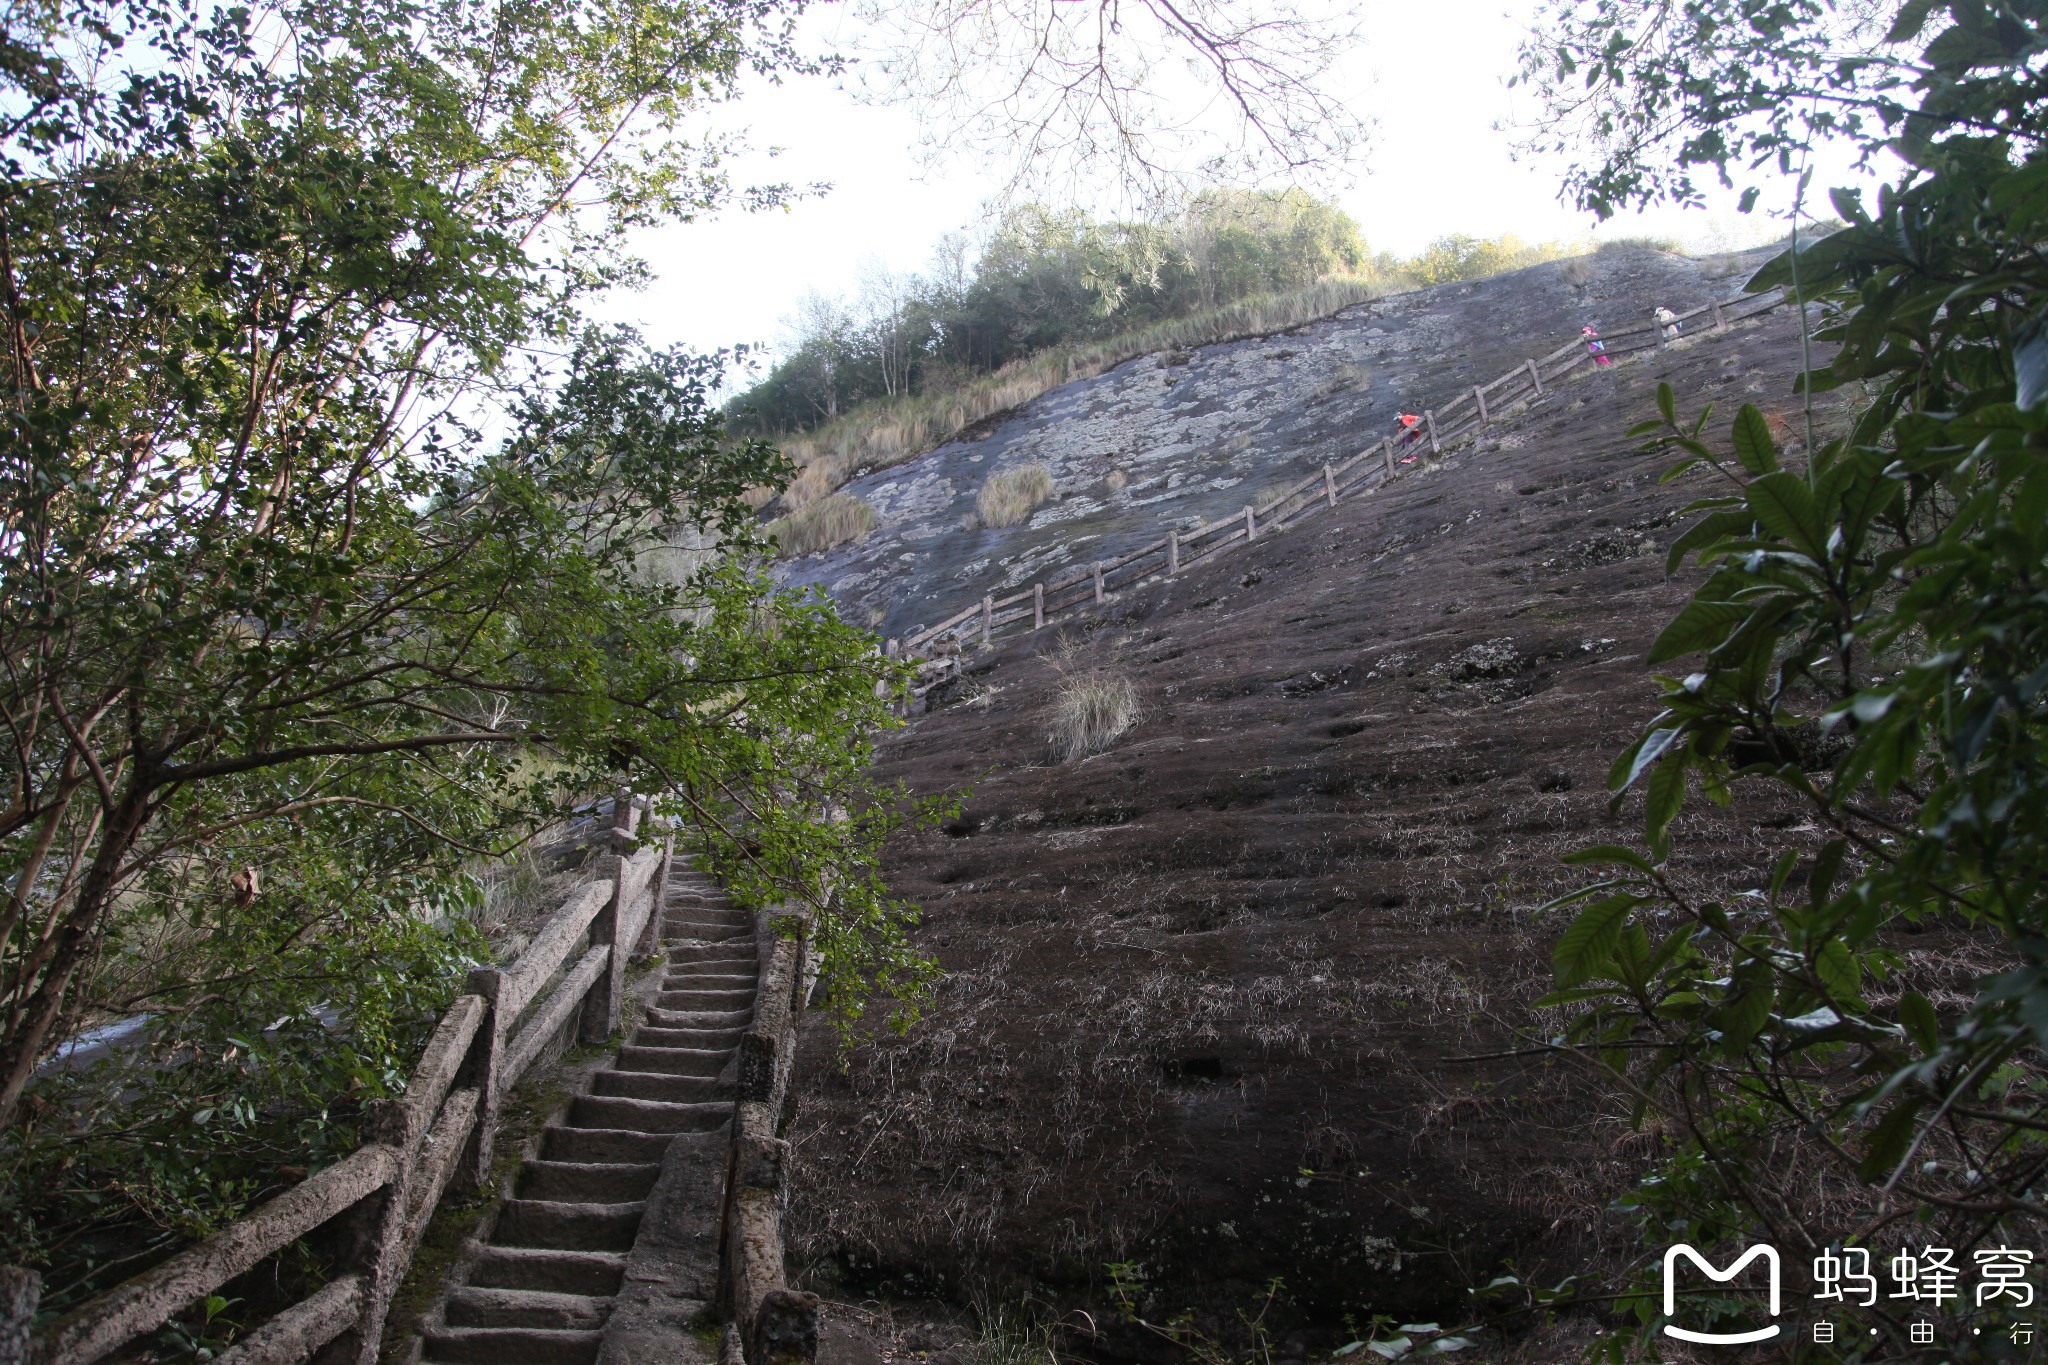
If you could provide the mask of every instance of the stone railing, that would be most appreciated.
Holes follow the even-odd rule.
[[[402,1096],[367,1105],[358,1150],[242,1216],[217,1233],[31,1333],[40,1283],[32,1272],[0,1266],[0,1365],[94,1365],[303,1238],[328,1262],[331,1276],[321,1287],[244,1334],[214,1359],[217,1365],[258,1365],[321,1358],[376,1362],[390,1301],[445,1190],[475,1188],[488,1178],[501,1099],[535,1064],[558,1055],[575,1039],[600,1043],[619,1028],[625,963],[657,929],[671,851],[666,845],[603,858],[597,877],[578,888],[546,921],[511,967],[478,967],[435,1028]],[[630,840],[639,813],[629,796],[615,803],[613,836]]]

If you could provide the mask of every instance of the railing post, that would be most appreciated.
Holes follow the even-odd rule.
[[[1441,454],[1441,447],[1437,427],[1434,418],[1433,411],[1425,409],[1424,416],[1429,435],[1431,450],[1432,455]]]
[[[472,969],[465,983],[465,992],[483,997],[486,1010],[458,1085],[474,1086],[478,1093],[475,1124],[456,1183],[465,1191],[481,1189],[487,1184],[493,1162],[495,1134],[501,1103],[501,1075],[506,1037],[510,1022],[500,1008],[505,975],[501,968],[488,966]]]
[[[1334,481],[1334,475],[1330,465],[1326,462],[1323,466],[1324,483],[1327,501],[1330,508],[1334,509],[1337,501],[1337,494]]]
[[[373,1102],[368,1108],[360,1131],[364,1142],[392,1146],[399,1154],[391,1182],[375,1195],[363,1230],[364,1242],[356,1259],[362,1275],[361,1304],[356,1329],[356,1365],[375,1365],[381,1353],[383,1329],[390,1302],[406,1272],[403,1256],[410,1203],[410,1182],[414,1155],[413,1102],[404,1098]],[[420,1119],[421,1128],[433,1117],[428,1114]]]
[[[1244,516],[1246,531],[1246,536],[1248,543],[1256,539],[1257,529],[1254,506],[1247,503],[1244,508]]]
[[[1716,330],[1724,333],[1728,328],[1723,306],[1720,301],[1715,301],[1712,306]]]
[[[632,840],[636,832],[638,812],[631,786],[620,786],[615,794],[612,805],[611,847],[615,851],[623,851],[624,846]]]
[[[1167,536],[1167,572],[1170,576],[1179,572],[1180,556],[1179,532],[1175,529],[1169,529]]]
[[[885,650],[885,657],[892,661],[901,658],[901,648],[898,640],[891,638],[886,641]]]
[[[666,893],[670,879],[674,852],[674,835],[671,831],[664,837],[661,861],[653,881],[653,900],[646,923],[636,943],[628,946],[632,957],[642,957],[652,953],[658,940],[659,926],[666,900]]]
[[[1094,601],[1096,605],[1102,605],[1105,600],[1103,577],[1103,569],[1101,561],[1095,561],[1092,570]]]
[[[1535,394],[1540,397],[1544,392],[1540,374],[1537,363],[1534,359],[1528,359],[1525,364],[1531,379]]]
[[[1477,405],[1482,426],[1490,424],[1490,416],[1484,394],[1483,386],[1474,386],[1472,391]]]
[[[990,647],[992,639],[993,595],[985,595],[982,602],[981,627],[981,644],[984,649]]]
[[[1394,443],[1392,438],[1384,438],[1381,447],[1383,459],[1383,482],[1392,478],[1394,474]]]
[[[1044,618],[1044,585],[1041,581],[1034,584],[1033,592],[1034,630],[1042,629],[1045,623]]]
[[[605,970],[592,984],[583,1004],[578,1031],[578,1039],[585,1043],[604,1043],[618,1027],[622,1001],[623,974],[629,946],[618,943],[618,931],[626,907],[621,903],[628,859],[612,854],[611,867],[612,892],[607,904],[592,921],[588,932],[590,946],[610,948]]]
[[[40,1275],[33,1271],[13,1266],[0,1266],[0,1365],[27,1365],[29,1358],[30,1332],[39,1305],[41,1284]]]

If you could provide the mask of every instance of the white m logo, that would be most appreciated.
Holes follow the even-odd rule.
[[[1668,1318],[1675,1316],[1676,1296],[1675,1267],[1681,1256],[1688,1259],[1713,1281],[1724,1283],[1733,1279],[1753,1261],[1762,1258],[1769,1269],[1769,1313],[1774,1317],[1780,1313],[1780,1258],[1775,1248],[1767,1244],[1754,1245],[1724,1270],[1717,1269],[1689,1244],[1677,1244],[1668,1249],[1663,1260],[1663,1313]],[[1750,1331],[1735,1333],[1706,1333],[1689,1330],[1667,1323],[1663,1330],[1667,1336],[1689,1342],[1723,1345],[1761,1342],[1777,1336],[1782,1328],[1776,1324]]]

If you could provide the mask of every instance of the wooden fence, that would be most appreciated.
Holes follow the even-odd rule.
[[[1233,546],[1249,544],[1320,508],[1333,509],[1341,497],[1377,487],[1394,478],[1412,454],[1440,455],[1444,449],[1477,433],[1511,408],[1542,396],[1552,384],[1595,359],[1584,337],[1576,337],[1548,354],[1527,360],[1493,381],[1464,390],[1440,407],[1423,411],[1421,424],[1401,437],[1389,437],[1337,465],[1326,464],[1261,508],[1248,504],[1240,512],[1187,531],[1168,529],[1162,537],[1113,560],[1101,561],[1003,597],[985,595],[980,602],[900,642],[888,641],[888,655],[921,661],[918,692],[954,674],[962,650],[975,644],[987,649],[999,635],[1037,631],[1057,617],[1104,605],[1110,593],[1158,576],[1172,576]],[[1725,333],[1734,322],[1765,313],[1783,303],[1783,291],[1775,290],[1707,304],[1674,317],[1679,325],[1710,317],[1713,334]],[[1603,335],[1604,355],[1619,356],[1666,346],[1665,324],[1653,323]]]
[[[721,1365],[790,1365],[815,1360],[821,1302],[815,1294],[791,1289],[786,1282],[784,1220],[788,1197],[788,1143],[777,1137],[794,1067],[799,1019],[816,979],[817,964],[808,947],[808,914],[758,915],[756,939],[764,950],[753,1021],[738,1044],[737,1099],[720,1228],[722,1296],[728,1315]]]
[[[574,1039],[601,1043],[619,1028],[626,961],[657,934],[672,848],[666,843],[625,857],[607,854],[597,878],[580,887],[551,915],[511,967],[478,967],[436,1027],[402,1097],[368,1105],[358,1150],[242,1216],[220,1232],[83,1305],[31,1337],[38,1282],[31,1273],[0,1267],[0,1365],[93,1365],[302,1238],[314,1238],[332,1265],[332,1278],[307,1297],[275,1314],[215,1358],[216,1365],[252,1365],[313,1360],[374,1365],[391,1299],[445,1190],[475,1188],[488,1178],[501,1099],[535,1063]],[[613,836],[630,840],[638,815],[630,796],[615,802]]]

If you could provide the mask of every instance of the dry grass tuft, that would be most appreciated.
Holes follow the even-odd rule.
[[[860,538],[875,529],[878,520],[873,508],[862,499],[848,494],[832,493],[770,523],[766,531],[777,542],[779,554],[786,558],[816,553]]]
[[[1134,686],[1126,674],[1112,669],[1098,668],[1067,675],[1060,684],[1055,698],[1047,737],[1058,762],[1072,762],[1107,749],[1138,720],[1138,704]]]
[[[1105,485],[1109,492],[1113,493],[1121,490],[1128,484],[1128,477],[1122,469],[1115,469],[1108,474],[1105,480]]]
[[[1005,527],[1020,523],[1048,499],[1053,491],[1053,479],[1047,467],[1038,462],[993,473],[986,481],[977,496],[976,507],[982,524],[989,527]]]

